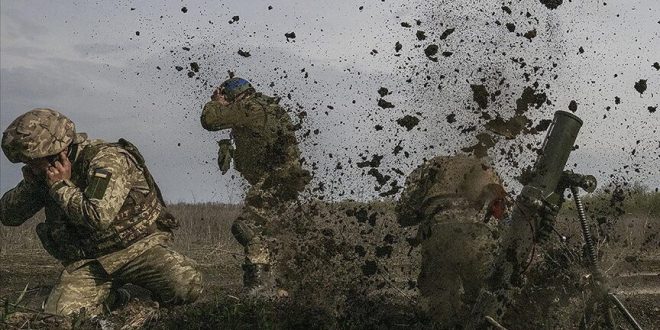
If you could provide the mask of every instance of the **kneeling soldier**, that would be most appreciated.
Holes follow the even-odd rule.
[[[415,240],[421,247],[422,257],[418,285],[425,307],[442,328],[452,329],[459,326],[468,315],[478,295],[490,268],[497,250],[499,234],[501,230],[500,220],[504,218],[510,202],[499,177],[492,167],[478,159],[460,155],[458,156],[439,156],[427,161],[412,172],[406,182],[406,187],[397,206],[397,210],[400,224],[404,226],[418,225],[418,235]]]
[[[177,228],[177,222],[166,209],[159,189],[149,172],[140,153],[131,143],[122,139],[117,143],[109,143],[99,140],[88,140],[84,133],[76,134],[74,123],[62,114],[50,109],[34,109],[22,115],[12,122],[2,135],[2,149],[9,160],[14,163],[24,162],[22,181],[14,188],[5,193],[0,201],[0,223],[9,226],[19,226],[44,207],[46,221],[37,225],[37,233],[45,249],[65,266],[45,305],[45,312],[66,315],[85,308],[88,316],[103,312],[103,306],[116,305],[126,291],[118,289],[123,285],[129,283],[148,289],[159,303],[167,305],[194,302],[202,292],[201,275],[194,261],[171,249],[172,229]]]

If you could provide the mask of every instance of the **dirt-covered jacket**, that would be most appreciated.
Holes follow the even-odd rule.
[[[49,188],[45,183],[22,181],[14,188],[5,193],[0,201],[0,220],[4,225],[19,226],[44,207],[47,220],[37,226],[37,232],[46,250],[66,265],[82,260],[103,258],[112,255],[107,261],[108,266],[128,257],[117,253],[128,248],[138,242],[150,237],[159,237],[151,244],[139,243],[147,249],[165,238],[157,233],[168,229],[158,223],[168,223],[174,227],[174,220],[165,209],[159,191],[147,169],[141,156],[133,146],[125,140],[115,143],[85,139],[82,143],[74,145],[70,150],[70,159],[72,163],[72,175],[70,180],[59,181]]]
[[[495,171],[488,163],[476,158],[458,155],[454,156],[438,156],[426,161],[413,171],[407,178],[405,188],[397,205],[399,223],[404,226],[417,226],[417,236],[408,242],[412,245],[420,245],[421,258],[417,286],[426,303],[433,312],[432,316],[435,322],[453,328],[468,316],[484,284],[485,277],[494,261],[493,251],[497,249],[501,226],[501,220],[506,212],[507,198],[499,177]]]
[[[423,163],[410,174],[406,181],[405,188],[397,205],[397,210],[400,224],[406,226],[416,225],[432,219],[442,213],[452,210],[460,210],[477,214],[477,211],[483,211],[485,215],[501,219],[506,208],[507,196],[501,184],[501,180],[493,168],[479,159],[460,155],[454,156],[437,156]],[[476,222],[487,222],[486,219],[471,218],[456,218],[455,221]]]
[[[236,148],[233,156],[235,167],[247,180],[250,184],[254,185],[267,174],[271,173],[278,168],[288,167],[300,169],[299,159],[300,153],[294,131],[294,127],[288,114],[278,103],[279,99],[257,93],[227,105],[212,101],[205,104],[201,117],[202,126],[206,129],[212,131],[230,129]]]

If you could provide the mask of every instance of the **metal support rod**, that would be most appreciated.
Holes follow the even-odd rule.
[[[488,323],[494,327],[499,330],[507,330],[507,329],[496,321],[496,320],[489,316],[486,316],[485,318]]]
[[[570,187],[575,203],[583,235],[587,248],[592,269],[601,289],[605,294],[603,298],[604,302],[603,311],[610,327],[615,328],[614,320],[609,303],[613,302],[629,323],[637,330],[643,330],[639,324],[619,299],[613,293],[609,292],[609,288],[606,282],[606,278],[599,268],[596,250],[588,223],[584,206],[579,195],[578,187],[571,185]]]
[[[634,328],[638,330],[642,330],[641,326],[639,324],[632,315],[618,298],[615,294],[611,293],[608,293],[608,298],[609,296],[610,300],[614,302],[616,306],[626,319]]]
[[[578,188],[575,186],[571,186],[570,189],[572,193],[576,206],[579,220],[584,238],[588,251],[591,266],[598,272],[598,275],[600,275],[600,271],[597,262],[597,255],[590,229],[588,225],[584,207],[582,202],[579,196]]]

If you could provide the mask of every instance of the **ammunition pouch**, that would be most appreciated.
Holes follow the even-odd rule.
[[[161,211],[160,215],[156,221],[157,226],[159,230],[164,231],[168,231],[170,232],[175,229],[179,228],[179,223],[177,219],[164,207]]]
[[[71,237],[70,233],[71,232],[64,227],[60,227],[45,223],[39,223],[36,227],[37,234],[45,250],[53,257],[63,262],[80,260],[85,258],[85,254],[80,247],[74,244],[77,241]]]

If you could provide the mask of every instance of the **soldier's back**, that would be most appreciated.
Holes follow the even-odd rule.
[[[244,107],[249,111],[258,111],[263,113],[260,120],[256,120],[247,125],[233,128],[232,133],[236,146],[234,157],[236,169],[253,185],[265,175],[290,163],[297,163],[300,156],[295,130],[289,115],[278,103],[278,99],[258,93],[251,97],[240,101],[240,107]]]
[[[447,328],[452,328],[457,320],[462,320],[469,312],[469,308],[476,298],[480,287],[493,259],[493,255],[498,243],[497,239],[498,223],[489,217],[488,213],[491,202],[504,197],[499,178],[492,168],[478,159],[465,156],[438,156],[426,162],[413,171],[406,182],[406,188],[398,205],[399,221],[404,225],[419,224],[417,240],[421,246],[422,253],[421,268],[418,280],[418,286],[424,302],[435,320]]]

